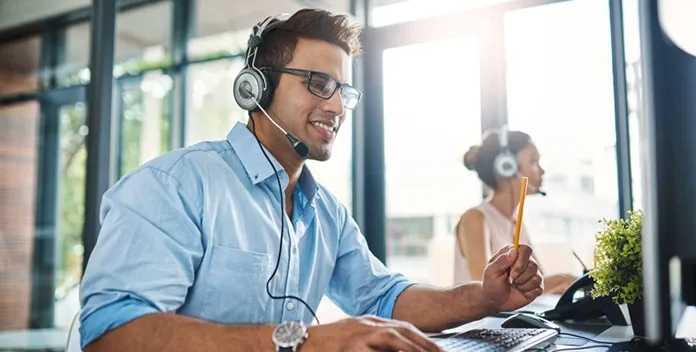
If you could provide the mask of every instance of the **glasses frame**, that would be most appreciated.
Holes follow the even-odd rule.
[[[345,86],[356,91],[358,95],[355,106],[351,107],[346,106],[344,102],[343,106],[347,109],[353,110],[361,100],[362,96],[362,92],[358,89],[350,85],[339,82],[331,76],[324,73],[310,70],[287,68],[270,68],[266,67],[261,69],[262,70],[284,73],[307,78],[307,90],[312,94],[323,99],[327,100],[332,98],[336,91],[341,90],[341,92]],[[313,76],[320,76],[328,80],[335,82],[335,89],[327,96],[323,96],[314,92],[310,87]]]

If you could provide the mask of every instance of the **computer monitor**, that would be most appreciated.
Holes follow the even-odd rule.
[[[643,242],[644,298],[647,341],[653,346],[673,338],[680,319],[687,304],[696,305],[694,282],[696,258],[696,56],[696,42],[691,38],[696,31],[689,16],[696,8],[694,0],[640,0],[639,12],[641,31],[641,48],[643,84],[643,112],[640,124],[641,163],[642,167],[644,216]]]

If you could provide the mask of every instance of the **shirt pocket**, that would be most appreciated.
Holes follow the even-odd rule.
[[[226,324],[243,324],[262,323],[269,319],[267,309],[270,309],[270,304],[265,288],[265,283],[270,275],[271,261],[271,254],[254,252],[218,245],[213,245],[209,271],[205,283],[204,298],[201,313],[204,319]]]

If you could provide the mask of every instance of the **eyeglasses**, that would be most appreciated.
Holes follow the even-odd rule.
[[[354,109],[361,98],[362,93],[356,88],[349,85],[340,83],[330,76],[320,72],[308,70],[285,68],[264,68],[261,70],[267,70],[290,74],[308,78],[307,88],[309,92],[323,99],[330,99],[339,88],[344,107],[351,110]]]

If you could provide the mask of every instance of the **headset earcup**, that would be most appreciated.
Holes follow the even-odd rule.
[[[245,68],[238,74],[234,82],[233,92],[235,100],[240,107],[241,108],[247,111],[257,111],[259,110],[254,99],[259,102],[260,106],[264,107],[268,106],[263,104],[269,99],[268,94],[269,93],[265,86],[264,80],[261,73],[256,70]]]
[[[517,174],[518,170],[518,166],[516,158],[512,153],[508,152],[501,152],[494,160],[494,169],[496,173],[500,176],[504,178],[509,178],[513,177]]]
[[[259,101],[261,106],[266,110],[273,100],[275,87],[276,85],[273,79],[272,75],[261,73],[265,79],[266,85],[265,89]]]

